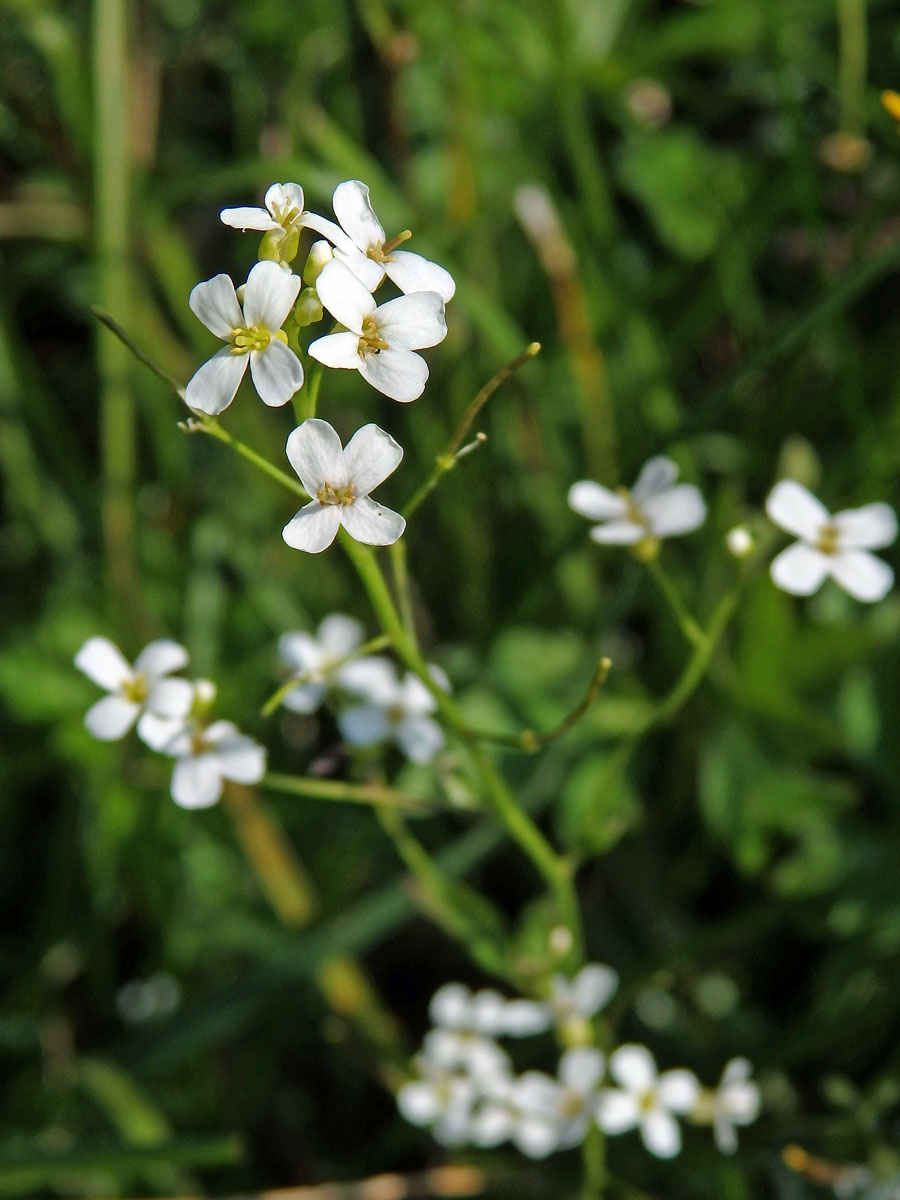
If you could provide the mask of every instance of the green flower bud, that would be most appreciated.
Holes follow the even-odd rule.
[[[322,304],[314,287],[307,287],[301,292],[294,310],[293,316],[298,326],[304,327],[320,321],[323,316],[323,309]]]

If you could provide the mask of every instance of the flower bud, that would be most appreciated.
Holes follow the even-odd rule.
[[[333,251],[328,242],[323,240],[318,240],[312,244],[303,272],[303,281],[309,287],[313,286],[326,263],[333,257]]]
[[[742,559],[748,556],[753,549],[754,545],[753,537],[747,528],[743,526],[736,526],[730,530],[726,536],[727,548],[735,558]]]
[[[307,287],[301,292],[294,310],[294,318],[298,326],[304,327],[320,321],[323,316],[323,309],[322,304],[314,287]]]

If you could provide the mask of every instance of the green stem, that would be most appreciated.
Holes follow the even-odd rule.
[[[94,53],[93,68],[95,126],[94,192],[98,296],[103,308],[125,315],[129,310],[132,290],[129,284],[129,238],[130,170],[128,134],[129,106],[129,54],[126,0],[93,0]],[[102,461],[102,516],[107,570],[115,591],[132,605],[137,593],[133,497],[136,455],[135,415],[128,382],[130,360],[122,346],[103,337],[97,346],[101,384],[100,415],[100,441]]]
[[[223,428],[215,418],[199,414],[182,424],[182,428],[188,433],[205,433],[229,446],[264,473],[305,500],[309,499],[308,494],[298,481],[275,466],[245,443],[235,437]]]
[[[416,674],[433,696],[438,710],[448,725],[469,748],[485,784],[488,803],[510,835],[531,861],[555,898],[561,920],[570,929],[573,939],[572,959],[581,960],[583,940],[579,907],[575,891],[571,863],[557,854],[533,821],[518,805],[499,774],[492,760],[478,743],[455,700],[438,686],[420,653],[406,633],[371,549],[355,541],[342,529],[340,539],[366,590],[379,621],[390,637],[395,651],[409,669]]]
[[[865,95],[867,66],[866,0],[838,0],[839,58],[838,75],[839,125],[841,131],[862,137],[864,130]]]
[[[645,561],[646,568],[668,603],[685,638],[693,645],[699,647],[704,643],[706,636],[696,621],[688,611],[677,589],[656,556]]]
[[[583,1200],[602,1200],[608,1179],[605,1150],[605,1138],[598,1125],[592,1125],[588,1132],[582,1145],[582,1159],[584,1171],[584,1178],[581,1196]]]
[[[258,786],[265,789],[321,800],[396,808],[420,815],[433,810],[434,806],[424,799],[381,784],[354,784],[349,782],[279,774],[268,772]]]
[[[293,399],[293,406],[296,419],[301,425],[305,420],[316,417],[318,397],[324,371],[324,367],[316,361],[310,368],[306,387],[296,394]]]
[[[412,595],[408,572],[405,540],[400,538],[390,546],[389,551],[395,588],[398,597],[400,613],[404,628],[418,650],[418,642],[412,600]]]

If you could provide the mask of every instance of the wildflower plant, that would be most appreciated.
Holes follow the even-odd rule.
[[[764,1100],[738,1035],[714,1068],[720,1083],[707,1089],[693,1065],[671,1065],[671,1047],[650,1048],[623,1031],[636,985],[627,963],[592,962],[592,927],[583,910],[576,871],[629,828],[624,806],[602,824],[639,738],[676,718],[704,680],[749,580],[770,574],[777,587],[803,598],[831,577],[859,601],[882,600],[894,582],[891,568],[869,552],[892,544],[898,528],[892,508],[881,502],[831,515],[799,482],[781,480],[764,505],[773,525],[801,539],[770,562],[777,534],[759,511],[740,514],[742,525],[713,535],[701,487],[678,480],[681,469],[699,479],[697,463],[677,463],[652,445],[631,489],[617,486],[611,467],[602,481],[555,480],[558,499],[595,524],[589,534],[608,573],[647,571],[686,646],[682,673],[668,693],[650,703],[627,698],[639,713],[591,777],[586,833],[564,847],[516,792],[525,771],[506,768],[583,729],[616,662],[598,653],[586,671],[584,695],[547,728],[483,727],[460,696],[418,623],[406,546],[431,535],[420,509],[445,477],[486,440],[466,441],[484,405],[500,384],[537,354],[536,343],[498,372],[472,401],[426,479],[409,479],[403,447],[416,437],[416,411],[430,381],[426,352],[444,342],[456,287],[448,270],[404,248],[409,231],[387,238],[362,181],[346,180],[333,193],[334,221],[311,210],[298,183],[274,183],[259,206],[223,208],[220,220],[229,227],[262,233],[258,261],[238,288],[224,273],[195,286],[190,309],[225,345],[178,391],[185,431],[217,440],[286,492],[281,539],[273,525],[271,554],[305,551],[299,568],[315,579],[328,555],[344,556],[349,569],[339,612],[322,613],[306,628],[283,628],[276,639],[283,681],[263,707],[265,744],[213,712],[215,687],[171,677],[187,664],[187,652],[169,640],[151,643],[131,666],[103,635],[94,636],[76,653],[76,665],[111,694],[89,709],[86,727],[101,740],[122,737],[136,721],[138,737],[153,751],[174,760],[171,797],[183,809],[203,809],[225,800],[251,845],[258,848],[260,814],[252,787],[372,806],[383,831],[414,878],[416,902],[492,981],[491,986],[443,985],[430,1001],[431,1027],[406,1071],[387,1072],[401,1115],[448,1147],[492,1148],[509,1143],[531,1160],[581,1148],[587,1198],[610,1194],[605,1144],[636,1136],[651,1157],[664,1162],[681,1154],[690,1126],[708,1126],[723,1155],[738,1150],[738,1133],[761,1115]],[[508,843],[535,894],[515,930],[486,896],[456,878],[411,821],[424,813],[476,817]],[[702,621],[667,566],[667,539],[693,533],[717,539],[722,588]],[[265,406],[285,455],[273,461],[220,423],[248,371]],[[369,387],[404,406],[352,430],[328,392],[331,371],[357,372]],[[316,719],[333,726],[341,753],[304,773],[271,771],[270,762],[297,765],[279,735],[279,721],[308,729]],[[386,496],[409,495],[400,511],[372,497],[383,485]],[[521,670],[540,672],[539,656],[523,656]],[[360,412],[379,399],[360,386]],[[572,518],[571,538],[583,536]]]

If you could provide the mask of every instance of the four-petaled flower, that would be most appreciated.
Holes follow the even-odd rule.
[[[153,641],[139,654],[132,667],[116,647],[107,637],[95,636],[85,642],[75,656],[75,665],[95,683],[109,692],[89,709],[85,717],[85,725],[93,736],[102,740],[118,740],[131,728],[139,717],[143,720],[149,714],[173,718],[183,717],[189,710],[193,695],[191,684],[187,680],[169,678],[170,674],[184,667],[188,661],[188,654],[184,647],[168,639]]]
[[[602,522],[591,529],[590,536],[599,543],[641,544],[652,554],[655,550],[657,539],[687,533],[700,526],[706,517],[706,505],[698,489],[690,484],[674,485],[678,475],[678,467],[666,457],[653,457],[644,465],[631,491],[623,488],[613,491],[593,481],[577,481],[568,492],[568,503],[573,510],[590,520]]]
[[[759,1088],[750,1078],[752,1067],[745,1058],[734,1058],[726,1064],[712,1101],[712,1122],[715,1141],[720,1151],[729,1154],[734,1154],[739,1146],[735,1127],[750,1125],[758,1117],[761,1101]]]
[[[309,355],[329,368],[357,369],[365,380],[382,393],[399,402],[410,402],[422,395],[429,373],[427,365],[416,350],[437,345],[448,333],[444,317],[444,301],[437,292],[425,290],[399,297],[379,306],[365,286],[342,262],[334,259],[326,263],[316,281],[316,288],[323,305],[346,330],[315,339],[309,346]]]
[[[260,397],[267,406],[276,407],[286,404],[303,383],[303,368],[296,355],[289,347],[281,328],[298,296],[301,279],[270,261],[256,263],[250,272],[244,290],[242,312],[232,280],[225,273],[194,286],[189,301],[191,309],[209,330],[228,344],[194,373],[185,390],[185,401],[190,408],[211,415],[218,415],[231,404],[249,363],[252,380]]]
[[[333,208],[341,227],[315,214],[309,214],[305,223],[334,243],[336,257],[345,263],[370,292],[374,292],[386,274],[403,293],[426,291],[437,292],[446,303],[455,294],[455,282],[445,269],[415,253],[397,250],[396,246],[411,236],[408,230],[387,242],[384,230],[374,212],[369,197],[369,188],[357,179],[340,183],[333,194]]]
[[[620,1088],[604,1089],[601,1093],[596,1120],[603,1131],[613,1136],[638,1127],[647,1150],[658,1158],[673,1158],[681,1149],[681,1132],[674,1114],[683,1115],[692,1111],[700,1095],[700,1083],[689,1070],[677,1069],[658,1074],[656,1064],[649,1050],[642,1045],[626,1044],[613,1051],[609,1061],[609,1073]]]
[[[306,714],[314,712],[325,698],[330,683],[341,685],[342,662],[363,643],[363,626],[354,619],[341,613],[332,613],[319,624],[316,635],[298,631],[284,634],[279,640],[278,648],[280,657],[293,674],[301,678],[296,687],[285,695],[283,704],[293,711]]]
[[[583,1140],[596,1114],[600,1084],[604,1076],[605,1056],[596,1048],[584,1046],[570,1049],[561,1056],[557,1079],[535,1070],[526,1072],[515,1081],[508,1098],[511,1115],[509,1137],[523,1153],[533,1158],[542,1158],[557,1150],[575,1146]]]
[[[390,660],[373,658],[365,665],[361,660],[345,681],[348,687],[360,694],[363,703],[350,707],[338,715],[338,726],[344,739],[354,745],[367,746],[392,739],[414,763],[429,763],[444,746],[444,732],[431,715],[437,708],[437,701],[421,680],[410,672],[400,679]],[[438,686],[449,692],[449,682],[440,670],[432,666],[430,670]]]
[[[868,551],[889,546],[897,536],[898,526],[895,511],[886,503],[875,503],[831,515],[821,502],[799,483],[783,479],[773,489],[766,502],[766,512],[774,523],[800,540],[777,555],[770,567],[772,579],[779,588],[796,595],[812,595],[829,575],[852,596],[860,601],[873,602],[882,599],[893,584],[894,576],[892,568]]]
[[[226,225],[243,231],[250,230],[268,232],[281,230],[285,233],[296,232],[303,228],[305,216],[309,215],[304,209],[304,194],[302,188],[294,183],[274,183],[267,190],[264,199],[264,208],[254,206],[234,207],[221,210],[220,218]]]
[[[402,535],[406,522],[398,513],[380,506],[370,499],[369,493],[393,472],[401,461],[403,450],[391,436],[373,424],[366,425],[356,432],[344,449],[335,430],[325,421],[311,417],[289,435],[286,448],[287,457],[311,499],[283,529],[283,539],[291,547],[315,553],[325,550],[333,541],[341,524],[355,540],[372,545],[390,545]]]

